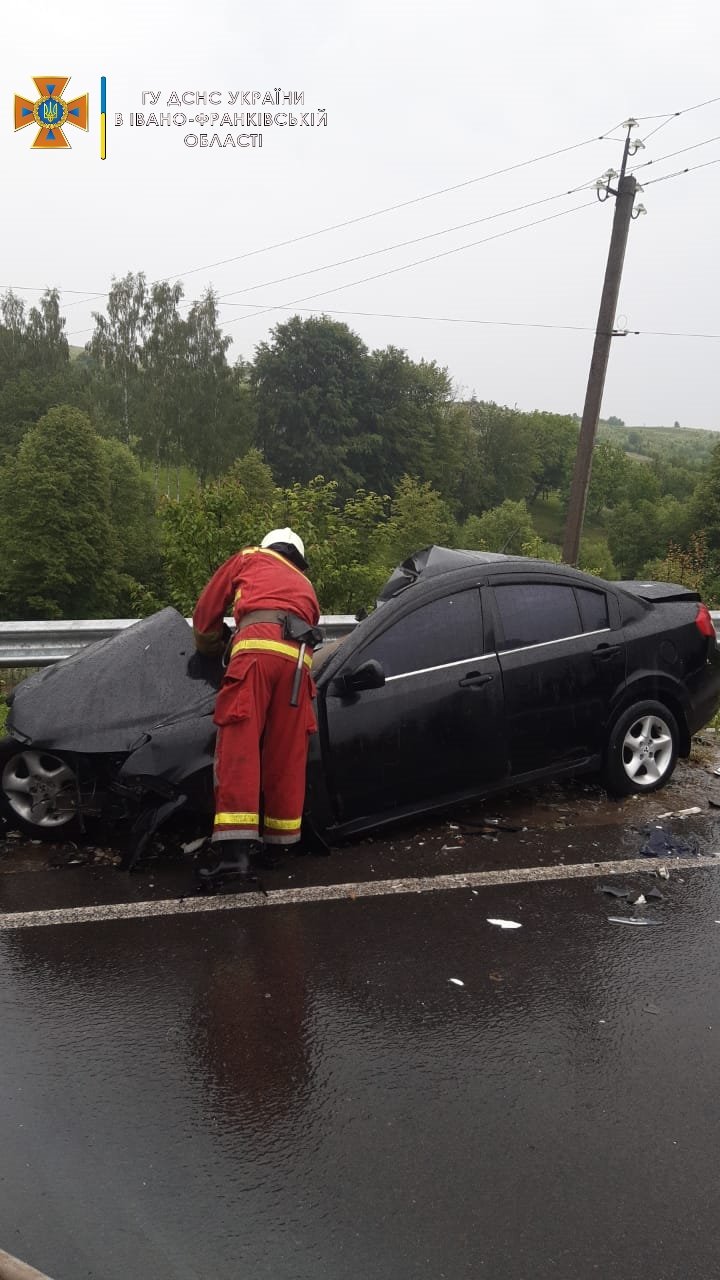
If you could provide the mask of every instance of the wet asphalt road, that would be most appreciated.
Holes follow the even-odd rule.
[[[231,1280],[246,1275],[283,1280],[436,1280],[483,1275],[511,1280],[711,1276],[717,1268],[718,1157],[716,1103],[720,1008],[720,868],[699,868],[689,858],[667,884],[654,877],[655,864],[613,883],[662,888],[664,900],[636,910],[597,892],[602,877],[202,914],[0,931],[0,1245],[58,1279]],[[108,869],[77,868],[58,873],[18,873],[1,878],[0,911],[71,901],[118,901],[167,895],[185,869],[129,880]],[[501,855],[505,866],[636,853],[637,837],[591,828],[581,836],[549,831],[528,856],[517,834],[483,846],[486,863]],[[335,860],[303,859],[276,873],[271,885],[349,880],[372,866],[403,872],[387,844]],[[661,923],[648,927],[611,924],[608,915],[644,915]],[[702,852],[719,847],[713,825],[698,827]],[[510,918],[523,926],[510,932],[487,924],[487,917]],[[455,869],[481,862],[455,850]]]

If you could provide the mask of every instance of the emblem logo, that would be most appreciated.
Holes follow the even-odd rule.
[[[40,98],[34,102],[15,94],[14,117],[16,132],[34,123],[39,128],[32,144],[32,149],[69,149],[71,145],[62,130],[68,123],[87,132],[88,126],[89,98],[88,93],[67,102],[62,96],[70,77],[51,77],[32,77]]]

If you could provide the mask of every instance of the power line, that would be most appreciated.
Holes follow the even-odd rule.
[[[219,301],[258,289],[268,287],[384,254],[469,228],[474,226],[548,203],[586,189],[593,184],[588,182],[571,189],[488,215],[457,225],[340,260],[274,279],[224,293],[219,296]]]
[[[430,262],[436,261],[488,242],[514,234],[519,231],[551,221],[588,207],[597,207],[597,201],[591,201],[528,223],[495,234],[491,236],[396,267],[309,295],[284,303],[279,307],[275,306],[265,307],[249,316],[238,317],[229,321],[228,326],[241,320],[257,318],[271,311],[293,307],[299,302],[312,301],[316,298],[399,273]]]
[[[710,161],[683,169],[670,174],[663,175],[657,178],[649,180],[643,184],[643,188],[656,183],[666,181],[706,167],[709,167],[720,162],[720,156]]]
[[[682,115],[687,114],[710,105],[720,102],[720,97],[715,97],[689,107],[672,112],[659,113],[661,114],[642,117],[636,117],[638,124],[645,121],[659,119],[665,117],[676,117]]]
[[[628,172],[633,174],[646,167],[662,162],[667,159],[683,154],[714,142],[720,140],[720,135],[716,135],[702,141],[655,158],[641,163],[632,167]]]
[[[334,224],[222,260],[173,275],[170,279],[182,278],[201,271],[209,270],[293,244],[372,219],[476,184],[570,152],[604,139],[607,135],[603,134],[545,153],[530,158],[458,183],[353,217]]]
[[[596,207],[598,203],[594,200],[559,212],[480,239],[397,267],[389,268],[380,272],[284,303],[260,308],[249,316],[237,317],[227,323],[232,324],[240,320],[258,317],[274,310],[290,308],[301,302],[308,301],[364,283],[369,282],[408,270],[420,265],[438,260],[477,246],[556,219],[585,208]],[[92,331],[89,329],[69,332],[66,336],[77,336]]]
[[[183,279],[192,274],[210,270],[281,248],[285,247],[366,221],[491,179],[570,152],[606,138],[617,125],[605,133],[513,164],[443,188],[439,189],[320,228],[231,257],[151,281],[149,286],[168,280]],[[67,306],[80,305],[97,297],[107,297],[107,293],[98,292]]]
[[[492,171],[474,178],[388,206],[301,235],[255,249],[234,257],[191,269],[185,272],[151,281],[150,287],[165,280],[185,278],[185,276],[225,265],[306,240],[389,213],[463,188],[531,165],[583,147],[599,140],[611,140],[611,136],[616,126],[601,135],[533,157],[498,170]],[[68,289],[59,289],[61,293],[83,294],[76,301],[68,304],[65,309],[108,296],[108,291],[95,291]],[[665,123],[674,118],[720,101],[717,97],[681,110],[659,116],[638,117],[638,122],[662,118]],[[646,166],[680,154],[684,151],[694,149],[689,147],[644,163],[635,167],[631,172]],[[35,286],[0,285],[1,288],[42,292],[46,289]],[[708,139],[693,146],[702,146],[716,139]],[[583,188],[578,187],[571,190],[575,191]],[[252,287],[265,287],[265,284]],[[444,231],[433,234],[445,234]],[[222,296],[231,296],[230,293]],[[349,258],[346,262],[353,261]]]

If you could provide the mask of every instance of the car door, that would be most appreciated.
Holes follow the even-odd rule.
[[[475,793],[504,775],[507,766],[503,725],[502,688],[497,654],[484,652],[480,595],[477,587],[442,596],[388,617],[388,625],[351,654],[326,691],[321,708],[324,766],[334,797],[340,823],[424,809]],[[371,659],[379,663],[385,677],[384,686],[350,694],[342,690],[344,677]]]
[[[511,775],[515,775],[570,765],[602,752],[610,700],[625,673],[625,649],[615,597],[601,589],[553,577],[518,577],[493,583],[491,588],[497,629],[497,647],[503,682]]]

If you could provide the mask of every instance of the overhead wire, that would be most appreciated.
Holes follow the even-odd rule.
[[[229,291],[219,295],[219,301],[244,293],[286,282],[323,271],[346,265],[417,244],[472,227],[480,224],[523,211],[575,194],[592,186],[594,179],[570,189],[475,219],[380,248],[271,280]]]
[[[614,126],[605,133],[579,142],[531,157],[496,170],[386,206],[304,233],[227,258],[162,277],[150,282],[149,287],[164,281],[183,279],[199,272],[211,270],[295,244],[424,202],[530,166],[584,147],[606,138],[618,126]],[[99,297],[108,297],[107,291],[99,291],[85,298],[69,304],[67,309]]]
[[[557,330],[592,333],[596,332],[595,326],[589,325],[557,324],[542,322],[526,322],[466,317],[432,316],[409,313],[385,313],[372,311],[331,308],[294,307],[286,305],[269,309],[284,310],[296,310],[304,313],[405,320],[427,322],[530,329]],[[628,329],[621,332],[630,336],[660,336],[720,340],[720,334],[642,330]],[[247,307],[253,305],[248,303],[227,303],[222,305]]]
[[[286,302],[282,304],[264,307],[248,316],[237,317],[227,322],[228,326],[241,320],[257,318],[274,310],[292,307],[301,302],[308,301],[379,279],[448,257],[484,243],[503,238],[529,228],[560,218],[588,207],[597,207],[597,202],[593,200],[571,208],[492,235],[403,265],[387,269],[381,272],[349,282]]]

